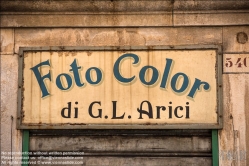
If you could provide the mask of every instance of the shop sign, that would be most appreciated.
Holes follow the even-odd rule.
[[[163,128],[167,129],[172,128],[221,128],[221,104],[219,99],[221,91],[220,70],[220,58],[216,48],[208,49],[148,49],[142,48],[138,49],[126,48],[122,49],[110,48],[90,48],[76,49],[68,48],[51,50],[43,49],[23,49],[20,55],[20,78],[19,82],[20,86],[19,95],[19,124],[18,128],[26,129],[35,128],[49,129],[66,128],[81,129],[79,128],[119,128],[142,129]]]

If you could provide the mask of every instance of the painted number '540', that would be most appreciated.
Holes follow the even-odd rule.
[[[237,58],[237,60],[232,60],[232,58],[226,58],[225,66],[228,67],[232,67],[234,65],[238,67],[239,68],[243,67],[247,67],[247,56],[246,58],[242,59],[244,58]]]

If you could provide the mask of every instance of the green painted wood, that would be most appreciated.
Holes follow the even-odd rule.
[[[212,130],[212,160],[213,166],[219,166],[219,154],[218,139],[218,130]]]
[[[23,134],[22,145],[22,151],[23,153],[22,158],[23,156],[22,162],[22,166],[28,166],[28,164],[29,158],[28,160],[29,154],[28,156],[29,148],[29,130],[23,130]]]

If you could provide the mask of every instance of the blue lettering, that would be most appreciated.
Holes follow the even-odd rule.
[[[99,83],[102,79],[102,73],[100,69],[95,67],[93,67],[89,68],[86,72],[86,75],[85,76],[88,83],[95,85]],[[97,76],[97,80],[96,81],[92,81],[91,74],[91,70],[95,70]]]
[[[42,98],[47,96],[50,95],[50,94],[47,89],[45,84],[44,81],[46,78],[50,80],[51,82],[51,75],[49,70],[49,73],[43,76],[41,76],[41,74],[38,68],[42,66],[50,66],[49,60],[45,60],[47,61],[44,61],[31,68],[30,68],[34,73],[39,85],[42,92]]]
[[[128,83],[134,80],[135,76],[134,76],[130,78],[124,78],[120,73],[120,64],[123,59],[128,57],[132,57],[134,60],[133,64],[137,64],[139,61],[139,57],[137,55],[129,53],[125,54],[124,54],[118,58],[114,65],[113,70],[114,75],[117,80],[123,83]]]
[[[175,92],[180,93],[184,92],[188,86],[189,82],[189,80],[186,74],[182,73],[179,73],[175,74],[172,78],[171,83],[171,87]],[[179,77],[179,76],[183,76],[183,83],[180,89],[177,89],[176,87],[177,81]]]
[[[204,90],[208,90],[210,87],[210,86],[207,82],[203,82],[200,80],[196,78],[195,77],[195,81],[194,84],[191,89],[188,95],[189,97],[194,98],[195,94],[197,90],[200,90],[200,85],[204,84],[203,85]]]
[[[158,79],[159,73],[157,69],[155,67],[151,66],[145,66],[140,70],[139,77],[141,82],[146,85],[153,85]],[[148,82],[145,80],[145,74],[147,69],[152,69],[152,71],[153,71],[151,80]]]
[[[81,83],[79,72],[78,70],[82,68],[81,67],[77,65],[77,62],[75,58],[73,62],[71,65],[70,65],[72,69],[68,70],[71,71],[72,71],[74,75],[75,82],[78,87],[82,87],[84,84],[85,83]]]
[[[59,89],[63,90],[67,90],[71,88],[72,84],[72,80],[70,76],[71,75],[65,74],[67,73],[63,73],[59,75],[58,75],[56,79],[56,84]],[[63,75],[66,79],[67,83],[68,84],[66,88],[63,87],[61,78]]]
[[[166,88],[166,85],[168,78],[171,68],[172,63],[172,59],[170,59],[166,58],[166,63],[163,76],[162,79],[160,87],[162,88]]]

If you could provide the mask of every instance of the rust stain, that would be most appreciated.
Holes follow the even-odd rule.
[[[87,50],[87,55],[90,56],[91,56],[92,52],[88,51]]]
[[[15,147],[19,149],[20,150],[18,147],[20,147],[20,141],[18,140],[21,140],[21,134],[20,130],[16,130],[15,134],[16,138],[14,142],[15,142]]]
[[[72,53],[72,56],[76,56],[77,54],[77,52],[75,51],[70,52]]]
[[[245,114],[246,118],[245,117],[246,121],[246,138],[249,138],[249,110],[248,112],[249,108],[249,102],[247,102],[249,99],[249,92],[248,81],[246,81],[245,88],[244,105]],[[249,148],[249,143],[247,140],[246,142],[246,152],[248,152]],[[246,158],[247,164],[249,161],[249,153],[247,153]]]
[[[58,55],[59,57],[63,56],[63,52],[58,52]]]
[[[241,44],[245,44],[248,40],[248,35],[244,32],[241,32],[237,33],[237,42]]]
[[[69,52],[65,52],[65,56],[69,56]]]
[[[59,47],[61,50],[64,50],[65,48],[66,47],[63,46]]]
[[[67,123],[70,125],[86,125],[88,124],[82,123]]]
[[[154,48],[154,46],[147,46],[148,50],[153,50]]]
[[[224,119],[223,130],[220,130],[219,132],[219,136],[220,140],[219,142],[220,150],[223,151],[231,150],[232,145],[234,136],[233,133],[233,114],[231,110],[232,110],[232,102],[231,98],[232,94],[231,89],[230,75],[224,75],[223,78],[224,82],[223,80],[223,113]],[[228,161],[230,164],[230,161],[220,160],[221,161],[221,165],[228,165]]]

